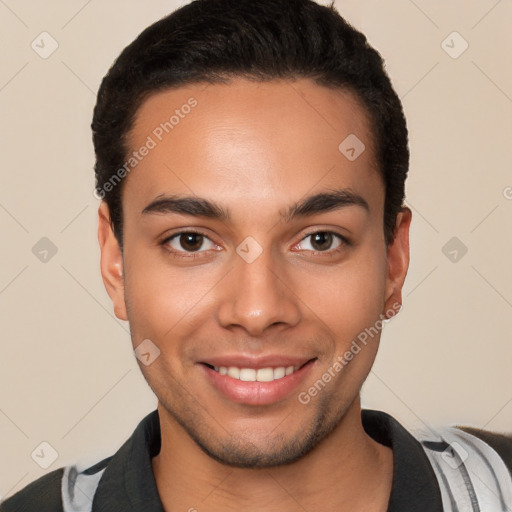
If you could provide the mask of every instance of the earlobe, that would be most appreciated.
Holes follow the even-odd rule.
[[[108,205],[103,200],[98,210],[98,237],[101,253],[100,267],[103,280],[106,290],[112,300],[116,317],[122,320],[127,320],[126,307],[124,297],[123,257],[119,243],[112,229]]]
[[[409,208],[405,207],[398,213],[395,228],[395,236],[388,246],[387,251],[387,278],[386,282],[385,315],[389,318],[397,314],[402,304],[402,290],[409,265],[409,230],[412,217],[412,213]]]

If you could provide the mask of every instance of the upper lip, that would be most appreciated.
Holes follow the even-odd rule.
[[[286,367],[293,366],[297,368],[302,366],[315,357],[302,357],[283,355],[269,355],[254,357],[239,355],[226,355],[222,356],[218,355],[200,361],[198,362],[208,364],[215,367],[232,367],[257,369],[271,367]]]

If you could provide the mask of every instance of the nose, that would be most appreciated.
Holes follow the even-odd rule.
[[[239,327],[244,329],[252,336],[261,336],[272,326],[280,325],[282,329],[295,326],[300,320],[299,298],[294,294],[292,281],[283,268],[272,261],[271,250],[266,250],[255,260],[250,263],[237,255],[234,259],[234,266],[224,282],[218,309],[218,321],[221,326],[228,329]]]

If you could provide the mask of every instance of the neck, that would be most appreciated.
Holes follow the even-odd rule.
[[[312,510],[364,510],[370,512],[386,512],[392,483],[393,463],[392,449],[378,443],[366,434],[362,425],[359,396],[351,405],[334,430],[310,452],[300,459],[288,465],[262,469],[237,468],[224,465],[206,455],[164,409],[159,403],[159,410],[162,442],[160,453],[151,460],[160,498],[166,512],[203,510],[207,509],[212,512],[237,510],[294,512],[299,509]]]

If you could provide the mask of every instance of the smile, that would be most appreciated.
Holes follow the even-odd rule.
[[[208,363],[204,362],[198,366],[214,390],[232,402],[249,405],[269,405],[289,397],[295,391],[303,387],[303,383],[315,365],[316,359],[289,361],[281,361],[281,366],[277,361],[273,362],[267,361],[258,363],[245,361],[239,366],[235,366],[235,361],[224,361],[219,360]]]
[[[227,367],[223,366],[217,367],[216,366],[212,368],[222,375],[226,375],[232,378],[247,382],[270,382],[281,379],[286,376],[291,375],[297,368],[290,366],[286,367],[282,366],[274,368],[270,367],[257,369],[251,368],[241,368],[233,366]]]

